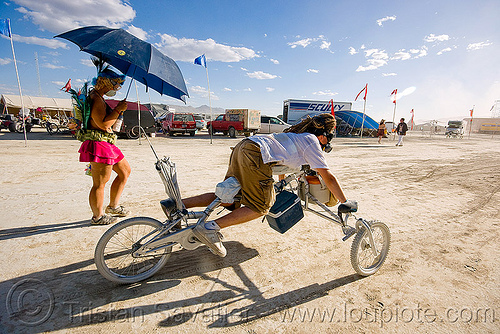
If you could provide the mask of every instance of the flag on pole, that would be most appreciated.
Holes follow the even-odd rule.
[[[11,38],[10,24],[10,20],[8,19],[0,19],[0,34],[4,35],[10,38]]]
[[[473,109],[471,109],[470,112],[470,116],[473,117]]]
[[[211,101],[211,96],[209,78],[208,71],[205,54],[202,54],[202,55],[196,58],[195,57],[194,64],[196,64],[205,67],[207,78],[207,82],[208,94],[210,110],[210,126],[209,130],[210,136],[210,144],[212,144],[212,137],[213,131],[212,124],[214,119],[213,118],[212,108]]]
[[[411,119],[410,124],[411,122],[411,126],[410,130],[413,130],[414,122],[414,109],[412,109],[410,113],[411,113]]]
[[[367,83],[364,88],[358,93],[355,99],[355,101],[356,101],[360,94],[364,91],[365,91],[364,98],[363,98],[366,102],[367,90]]]
[[[397,89],[393,90],[390,96],[393,96],[394,94],[393,103],[396,103],[397,91]]]
[[[60,89],[66,91],[64,92],[69,92],[69,91],[71,88],[71,79],[69,79],[67,83],[66,83],[64,87],[63,87]]]
[[[196,58],[195,57],[194,64],[195,64],[203,66],[206,68],[207,67],[206,63],[206,59],[204,54],[200,56]]]
[[[21,102],[21,113],[25,111],[23,99],[21,86],[19,76],[17,65],[17,63],[15,55],[13,41],[10,26],[10,20],[8,19],[0,19],[0,34],[4,35],[8,37],[9,37],[11,46],[14,63],[18,85],[19,90],[19,94]],[[25,146],[27,146],[27,139],[25,121],[25,117],[22,118],[23,124],[23,130],[24,136]]]

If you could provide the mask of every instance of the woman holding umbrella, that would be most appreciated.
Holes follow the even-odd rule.
[[[112,110],[106,103],[102,95],[114,96],[124,82],[125,76],[118,74],[106,67],[102,70],[102,62],[94,62],[98,68],[98,76],[93,81],[94,88],[89,92],[90,106],[90,116],[86,130],[79,139],[83,142],[79,150],[81,162],[90,162],[93,184],[89,196],[89,202],[93,215],[91,221],[91,225],[104,225],[112,223],[117,220],[116,216],[124,217],[130,212],[118,203],[131,171],[130,165],[118,147],[114,145],[116,137],[112,130],[113,125],[121,114],[127,109],[127,102],[123,100]],[[105,185],[110,179],[113,170],[117,175],[110,188],[110,201],[103,213],[104,193]]]

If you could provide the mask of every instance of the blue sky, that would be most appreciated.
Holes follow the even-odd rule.
[[[258,109],[269,115],[281,115],[283,100],[291,98],[321,100],[352,101],[363,87],[368,84],[366,112],[377,121],[381,118],[392,119],[394,107],[389,94],[395,89],[399,89],[396,116],[410,118],[410,111],[414,108],[416,120],[442,119],[469,115],[469,110],[474,106],[474,117],[489,117],[495,100],[500,100],[500,1],[447,1],[316,1],[312,0],[272,1],[247,1],[77,0],[13,0],[1,2],[0,18],[10,18],[23,95],[67,97],[60,89],[70,77],[74,87],[82,86],[83,81],[92,79],[96,73],[89,56],[72,43],[52,36],[81,26],[100,25],[123,28],[153,45],[176,61],[182,71],[190,96],[186,104],[194,106],[209,105],[205,68],[192,64],[195,57],[206,53],[213,107]],[[0,94],[19,94],[9,40],[2,35],[0,53]],[[143,85],[138,85],[140,100],[144,103],[182,104],[178,101],[152,91],[147,95]],[[363,99],[353,103],[353,109],[363,111]],[[35,52],[38,56],[39,77],[38,81]],[[116,96],[123,99],[126,88]],[[137,99],[134,91],[129,100]]]

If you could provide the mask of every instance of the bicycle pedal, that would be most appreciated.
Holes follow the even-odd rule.
[[[344,231],[345,236],[341,239],[344,241],[346,241],[348,239],[357,232],[355,228],[351,227],[348,227],[350,228],[346,231]]]

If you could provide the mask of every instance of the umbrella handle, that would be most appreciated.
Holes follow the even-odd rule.
[[[129,76],[131,79],[126,95],[125,100],[126,100],[130,91],[131,85],[134,79],[133,77],[135,74],[136,66],[133,66],[133,73],[129,74],[131,69],[130,66],[126,74],[125,75]]]
[[[126,95],[124,99],[126,100],[130,91],[131,85],[134,80],[135,79],[131,78],[129,86],[127,90],[127,91]]]

